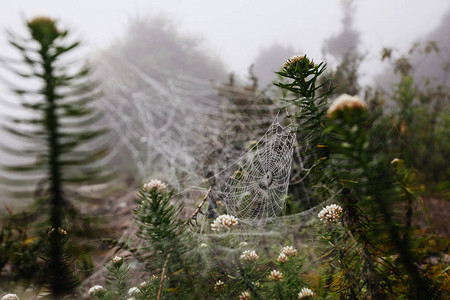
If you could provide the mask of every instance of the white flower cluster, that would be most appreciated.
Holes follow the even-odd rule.
[[[342,211],[343,213],[342,207],[336,204],[332,204],[330,205],[325,207],[318,213],[318,217],[320,221],[326,224],[337,221],[342,215]]]
[[[298,255],[298,250],[291,246],[286,246],[282,248],[280,253],[277,259],[278,262],[286,263],[288,260],[289,256],[294,256]]]
[[[20,298],[15,294],[9,293],[11,294],[7,294],[2,297],[1,300],[20,300]]]
[[[106,290],[103,286],[99,285],[94,285],[96,286],[91,287],[88,292],[89,294],[90,295],[94,297],[100,297],[106,294]]]
[[[278,262],[286,263],[288,260],[288,256],[283,253],[280,253],[277,259]]]
[[[211,229],[214,231],[218,231],[223,228],[228,229],[229,229],[236,226],[238,223],[238,222],[237,218],[231,215],[224,214],[217,217],[211,225]]]
[[[149,191],[155,189],[160,191],[166,189],[167,185],[161,181],[157,179],[153,179],[143,185],[143,190],[145,191]]]
[[[223,281],[219,280],[215,283],[214,289],[217,290],[221,290],[225,288],[225,283]]]
[[[297,62],[300,62],[305,59],[305,56],[301,55],[295,55],[291,57],[284,63],[284,68],[289,68],[289,67]],[[306,58],[306,63],[307,61],[310,66],[314,66],[314,62],[308,60],[310,59]]]
[[[309,297],[313,297],[315,295],[313,291],[310,289],[305,287],[299,292],[298,297],[300,299],[301,299]]]
[[[281,281],[283,279],[283,275],[282,272],[276,270],[272,270],[269,276],[269,279],[273,281]]]
[[[351,96],[347,94],[343,94],[336,99],[335,99],[331,106],[328,108],[327,112],[327,116],[330,118],[334,117],[338,112],[346,110],[356,110],[363,111],[367,110],[367,106],[365,102],[358,96]]]
[[[258,259],[259,257],[254,250],[246,250],[241,254],[240,259],[244,261],[254,261]]]
[[[249,244],[248,243],[244,241],[239,243],[239,247],[245,247]]]
[[[112,259],[113,264],[118,265],[122,264],[123,260],[123,258],[119,256],[114,256]]]
[[[239,299],[242,300],[250,300],[251,298],[250,296],[250,292],[249,291],[245,291],[241,293]]]
[[[285,61],[284,66],[286,68],[290,66],[288,65],[295,63],[296,61],[300,61],[305,56],[295,55],[291,57]]]
[[[288,256],[294,256],[298,255],[298,250],[291,246],[286,246],[281,249],[281,253],[283,253]]]
[[[209,246],[205,243],[201,243],[200,246],[200,248],[206,248]]]

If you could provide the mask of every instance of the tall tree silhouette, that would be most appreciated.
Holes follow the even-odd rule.
[[[67,189],[75,184],[107,180],[111,174],[101,167],[99,160],[108,154],[108,145],[99,146],[98,138],[106,132],[97,125],[102,114],[92,105],[100,92],[96,82],[90,78],[90,68],[70,55],[79,45],[79,41],[71,41],[68,30],[59,30],[55,21],[49,18],[41,17],[32,20],[26,24],[29,36],[24,38],[10,33],[9,43],[20,53],[21,61],[8,61],[5,65],[22,81],[25,88],[13,87],[13,91],[21,101],[21,106],[29,112],[29,118],[11,118],[12,125],[3,126],[5,130],[20,139],[23,143],[22,149],[16,149],[8,145],[2,145],[3,149],[11,153],[29,157],[29,162],[18,165],[4,165],[2,170],[20,174],[13,179],[4,178],[3,183],[8,183],[12,192],[34,190],[36,209],[33,214],[51,228],[43,234],[42,242],[44,247],[44,284],[48,286],[52,294],[57,298],[72,291],[77,283],[76,277],[70,268],[71,260],[69,251],[70,245],[65,228],[70,232],[75,230],[79,221],[83,219],[68,195]],[[31,85],[34,89],[28,89]]]

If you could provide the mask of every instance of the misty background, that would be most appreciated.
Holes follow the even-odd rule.
[[[433,52],[425,57],[418,52],[412,53],[411,62],[414,66],[414,77],[419,80],[424,77],[436,78],[439,84],[449,85],[448,69],[442,67],[450,61],[450,2],[443,0],[425,1],[416,0],[388,1],[277,1],[206,1],[202,0],[186,1],[53,1],[0,0],[0,57],[16,58],[16,54],[8,43],[6,30],[25,35],[23,23],[36,16],[49,16],[59,21],[59,25],[70,30],[83,44],[82,58],[88,58],[103,80],[107,95],[100,103],[107,115],[130,121],[130,127],[118,126],[112,130],[110,139],[125,147],[137,163],[140,178],[152,175],[147,173],[151,167],[156,174],[171,167],[174,173],[164,176],[174,178],[179,169],[191,171],[198,168],[199,160],[206,166],[209,157],[220,157],[221,153],[206,153],[198,150],[206,148],[202,136],[212,136],[216,144],[212,148],[232,152],[214,138],[237,116],[228,113],[230,105],[242,105],[232,89],[221,89],[219,96],[214,86],[223,85],[230,87],[239,85],[253,94],[251,74],[257,77],[257,89],[270,87],[276,72],[288,57],[298,54],[306,54],[316,62],[326,61],[331,69],[339,64],[346,53],[361,57],[358,73],[358,86],[377,86],[388,92],[397,79],[388,61],[381,62],[382,49],[386,47],[392,49],[392,57],[402,57],[417,42],[438,41],[439,52]],[[13,105],[16,100],[3,80],[0,84],[0,124],[12,115],[24,117],[27,112]],[[265,113],[261,106],[255,105],[256,115],[268,115],[252,128],[245,128],[250,134],[238,138],[243,142],[261,135],[261,124],[270,124],[273,115]],[[15,140],[0,131],[0,138],[7,144],[18,144]],[[1,160],[9,162],[17,158],[0,152]],[[208,122],[218,116],[211,111],[220,111],[222,122]],[[0,69],[0,79],[10,80],[4,69]],[[253,123],[242,117],[237,127]],[[136,103],[148,103],[152,104],[140,110]],[[205,176],[214,169],[195,173]],[[208,128],[207,132],[197,132],[197,127]],[[136,133],[134,128],[147,128],[142,132]],[[131,99],[136,100],[132,106],[126,103]],[[229,102],[221,102],[224,94]],[[117,157],[111,157],[111,162],[116,162]],[[112,118],[109,124],[117,124]],[[215,99],[211,108],[211,99]]]
[[[179,0],[157,1],[78,1],[74,2],[45,0],[39,2],[22,0],[0,0],[0,27],[3,32],[7,29],[17,32],[23,31],[23,21],[38,15],[45,15],[60,20],[61,24],[75,32],[86,44],[87,52],[94,53],[102,49],[106,49],[116,42],[126,39],[130,28],[134,28],[134,20],[150,20],[162,16],[172,24],[180,36],[194,38],[201,46],[202,52],[209,57],[222,61],[227,72],[234,72],[244,77],[250,64],[255,63],[268,52],[293,55],[297,53],[306,53],[317,61],[323,59],[323,48],[327,40],[338,35],[343,26],[342,1],[280,1],[276,4],[271,1],[260,1],[256,4],[252,1],[206,1],[202,0],[184,1]],[[352,27],[359,35],[358,48],[365,56],[361,72],[363,83],[371,83],[375,74],[379,71],[380,52],[383,47],[391,47],[405,52],[415,41],[437,37],[433,34],[441,26],[441,41],[449,43],[448,26],[444,26],[443,22],[448,19],[449,2],[444,0],[432,0],[425,3],[419,0],[405,0],[393,1],[383,0],[381,1],[354,1],[355,8],[352,14]],[[5,55],[12,53],[4,34],[0,38],[0,54]],[[285,58],[280,58],[273,65],[282,63]]]

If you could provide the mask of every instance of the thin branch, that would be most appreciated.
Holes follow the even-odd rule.
[[[191,217],[186,220],[181,226],[178,230],[176,234],[179,234],[191,221],[192,220],[196,220],[197,216],[200,211],[202,207],[206,201],[211,191],[211,187],[207,192],[203,199],[191,216]]]
[[[165,276],[165,273],[169,258],[170,258],[171,252],[174,249],[172,248],[168,250],[170,251],[169,252],[167,256],[162,270],[161,277],[160,281],[159,288],[157,296],[157,300],[160,300],[161,295],[162,291],[162,288]]]

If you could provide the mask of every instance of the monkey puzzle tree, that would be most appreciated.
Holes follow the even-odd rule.
[[[9,43],[20,53],[21,61],[7,61],[6,67],[23,82],[24,87],[37,87],[33,89],[13,87],[13,91],[21,101],[21,106],[28,112],[29,118],[11,117],[12,125],[3,126],[5,130],[22,142],[22,149],[16,149],[12,146],[2,145],[3,150],[13,154],[29,157],[27,163],[3,166],[3,170],[19,174],[22,178],[3,178],[13,192],[28,192],[34,190],[34,198],[36,206],[35,215],[41,219],[45,216],[45,224],[53,229],[44,234],[42,240],[46,254],[44,272],[48,272],[49,276],[44,276],[53,295],[57,297],[72,291],[76,281],[69,268],[70,259],[67,253],[68,240],[64,228],[74,232],[81,220],[80,215],[68,193],[68,188],[77,184],[97,182],[108,179],[110,174],[102,167],[100,159],[105,157],[109,151],[107,145],[102,145],[98,139],[106,130],[97,126],[102,114],[92,105],[100,93],[97,83],[90,78],[91,70],[86,64],[69,55],[79,46],[79,41],[71,41],[67,30],[61,30],[54,20],[39,16],[26,24],[29,35],[26,39],[10,33]]]

